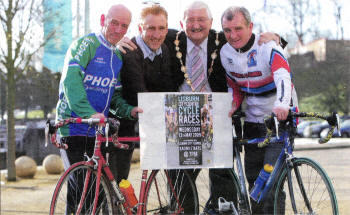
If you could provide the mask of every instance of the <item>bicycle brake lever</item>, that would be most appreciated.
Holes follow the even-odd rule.
[[[106,148],[108,148],[108,138],[109,126],[109,122],[107,122],[105,126],[105,130],[106,144]]]
[[[276,116],[274,116],[274,121],[276,132],[276,136],[278,140],[279,138],[279,132],[278,128],[279,126],[279,122]]]

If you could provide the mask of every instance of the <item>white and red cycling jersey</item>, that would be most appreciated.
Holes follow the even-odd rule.
[[[223,46],[220,52],[221,62],[226,71],[227,83],[230,91],[233,95],[233,101],[237,108],[241,105],[244,98],[246,99],[246,105],[245,109],[246,117],[245,121],[251,122],[262,123],[265,116],[271,114],[273,107],[278,106],[289,108],[292,100],[293,106],[297,106],[297,99],[295,90],[291,81],[291,75],[289,65],[285,56],[282,48],[273,41],[260,45],[258,45],[259,36],[257,36],[249,50],[243,52],[239,52],[228,43]]]

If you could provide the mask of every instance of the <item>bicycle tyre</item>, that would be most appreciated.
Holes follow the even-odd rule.
[[[288,173],[286,166],[284,168],[279,178],[275,192],[274,209],[275,214],[329,214],[338,215],[338,209],[336,197],[331,181],[325,172],[319,164],[312,160],[307,158],[297,158],[293,160],[293,167],[291,171],[292,184],[297,212],[294,212],[291,201],[290,191],[288,187],[287,173]],[[311,206],[313,212],[310,212],[304,200],[300,187],[298,184],[296,174],[298,170],[300,174],[302,183],[304,186],[306,194],[310,202]],[[283,211],[284,202],[283,201],[285,195],[285,206]]]
[[[86,214],[92,214],[94,197],[95,197],[95,192],[97,175],[97,171],[94,170],[92,166],[89,165],[85,162],[79,162],[72,165],[60,178],[55,188],[50,207],[50,215],[59,214],[68,214],[75,213],[82,197],[82,192],[87,174],[90,174],[87,186],[86,187],[87,189],[85,193],[86,194],[83,199],[84,202],[81,208],[81,213]],[[99,190],[98,206],[95,214],[115,214],[113,213],[116,209],[113,203],[110,190],[112,189],[110,183],[102,173],[101,176]]]
[[[144,198],[143,202],[144,202],[143,214],[177,214],[181,213],[190,214],[198,214],[198,201],[196,188],[193,182],[188,174],[186,170],[153,170],[150,175],[147,181]]]
[[[248,214],[249,209],[249,202],[248,198],[243,196],[241,192],[238,178],[233,169],[228,168],[219,170],[224,171],[224,175],[228,176],[228,178],[219,180],[225,185],[227,195],[233,196],[228,199],[225,197],[226,200],[232,200],[235,202],[235,206],[239,214]],[[195,181],[198,195],[199,207],[200,214],[204,213],[209,208],[206,208],[208,200],[209,200],[211,191],[210,192],[209,177],[209,169],[201,169],[201,170],[197,177],[196,182]],[[238,201],[241,204],[237,204]]]

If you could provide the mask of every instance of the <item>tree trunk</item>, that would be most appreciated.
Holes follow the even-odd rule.
[[[7,148],[8,146],[7,153],[7,164],[8,176],[7,180],[10,181],[16,181],[15,154],[16,150],[15,139],[15,119],[14,115],[15,97],[15,86],[14,73],[14,69],[9,67],[8,71],[7,98],[7,116],[8,114],[7,123]]]
[[[346,104],[345,113],[343,114],[349,115],[350,109],[349,111],[350,107],[350,55],[349,55],[348,56],[349,60],[348,61],[348,75],[346,75],[347,79],[347,85],[344,86],[346,86],[345,93],[345,106]],[[350,47],[347,47],[346,51],[348,54],[350,54]],[[345,48],[345,45],[344,46]]]
[[[29,104],[27,104],[25,108],[25,112],[24,119],[26,122],[28,119],[28,113],[29,109],[28,111],[29,107]]]

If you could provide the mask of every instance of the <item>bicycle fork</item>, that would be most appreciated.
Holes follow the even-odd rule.
[[[299,167],[296,165],[294,165],[292,159],[294,158],[289,158],[291,159],[287,159],[287,175],[288,187],[290,195],[291,203],[294,213],[297,214],[297,209],[295,201],[294,194],[292,174],[292,170],[294,170],[294,171],[298,186],[303,197],[306,207],[307,207],[310,214],[313,214],[313,210],[311,206],[310,202],[307,196],[303,182],[300,174]]]

